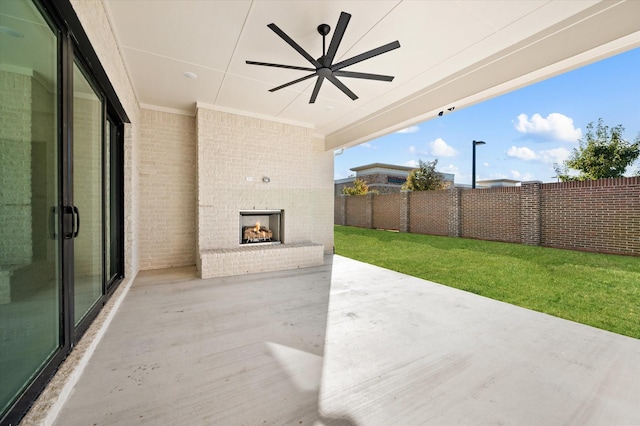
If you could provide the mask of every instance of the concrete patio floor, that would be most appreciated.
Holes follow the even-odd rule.
[[[640,425],[640,341],[517,307],[334,255],[321,267],[235,277],[199,280],[194,268],[141,272],[137,277],[56,421],[56,425],[119,425],[150,424],[229,425],[449,425],[453,424],[568,425]]]

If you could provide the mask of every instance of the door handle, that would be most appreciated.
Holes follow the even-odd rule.
[[[73,206],[73,211],[74,213],[76,226],[75,227],[75,232],[73,232],[73,237],[71,238],[77,238],[79,234],[80,228],[80,215],[79,210],[77,206]]]
[[[62,205],[63,223],[64,221],[63,228],[64,229],[63,236],[64,239],[72,239],[74,234],[75,222],[75,216],[74,211],[72,206],[65,205],[63,207]],[[69,228],[72,231],[68,232]]]
[[[79,234],[80,228],[80,215],[79,210],[77,206],[72,206],[65,205],[63,208],[63,212],[65,219],[65,229],[71,229],[70,232],[64,232],[64,239],[70,239],[77,238]]]

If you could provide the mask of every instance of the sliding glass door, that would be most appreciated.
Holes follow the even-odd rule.
[[[78,64],[74,64],[73,75],[73,206],[77,228],[74,232],[73,240],[74,246],[74,324],[78,324],[101,297],[103,293],[103,202],[102,190],[103,184],[103,129],[104,123],[103,102],[82,72]]]
[[[121,277],[124,252],[123,240],[120,236],[124,233],[123,217],[124,213],[123,204],[123,153],[122,139],[124,126],[108,113],[105,129],[104,164],[104,175],[105,195],[104,199],[105,229],[104,235],[105,259],[105,273],[106,291],[110,292]]]
[[[0,1],[0,351],[0,417],[62,345],[60,316],[61,298],[61,279],[60,208],[59,173],[61,166],[58,131],[58,104],[59,100],[58,67],[58,34],[48,24],[33,4],[26,1]]]
[[[0,423],[16,424],[89,325],[124,275],[123,142],[123,123],[126,117],[108,81],[100,69],[93,50],[77,36],[84,30],[74,20],[73,8],[67,0],[0,0]]]

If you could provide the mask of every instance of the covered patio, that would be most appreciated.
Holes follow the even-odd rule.
[[[639,342],[333,256],[333,160],[336,152],[640,46],[640,2],[634,1],[316,1],[19,0],[0,3],[0,94],[8,119],[1,122],[0,191],[0,312],[14,321],[0,321],[0,385],[0,424],[124,424],[185,422],[192,424],[328,424],[505,423],[637,423]],[[275,241],[252,243],[243,235],[247,228],[277,230]],[[327,50],[317,29],[322,23],[331,26]]]
[[[326,258],[325,266],[223,278],[199,279],[193,267],[139,273],[68,399],[54,418],[56,425],[87,424],[99,425],[152,424],[280,425],[501,424],[537,425],[542,424],[588,425],[640,424],[640,341],[542,314],[380,268],[335,255]]]

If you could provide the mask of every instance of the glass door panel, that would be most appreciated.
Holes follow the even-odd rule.
[[[112,265],[110,253],[111,241],[111,205],[112,205],[110,196],[111,186],[111,149],[112,127],[111,123],[108,119],[105,124],[104,163],[105,161],[104,169],[105,173],[104,177],[105,187],[105,195],[104,199],[105,205],[104,211],[105,219],[105,230],[104,234],[105,240],[105,265],[106,281],[108,284],[112,277],[111,269]]]
[[[122,275],[121,258],[120,250],[122,246],[122,237],[120,236],[122,215],[120,209],[122,205],[121,196],[119,192],[122,188],[121,177],[121,161],[117,158],[121,150],[121,144],[119,140],[121,133],[116,122],[112,117],[108,116],[106,124],[105,151],[105,204],[104,208],[105,218],[105,265],[107,292],[113,286]]]
[[[0,417],[41,370],[61,344],[60,303],[61,286],[60,277],[59,187],[58,173],[60,166],[57,131],[58,117],[57,37],[32,2],[26,0],[0,1],[0,134]]]
[[[83,74],[77,64],[74,64],[73,84],[73,200],[75,213],[76,229],[74,241],[74,317],[76,326],[102,295],[103,273],[103,194],[102,190],[103,144],[103,103]]]

